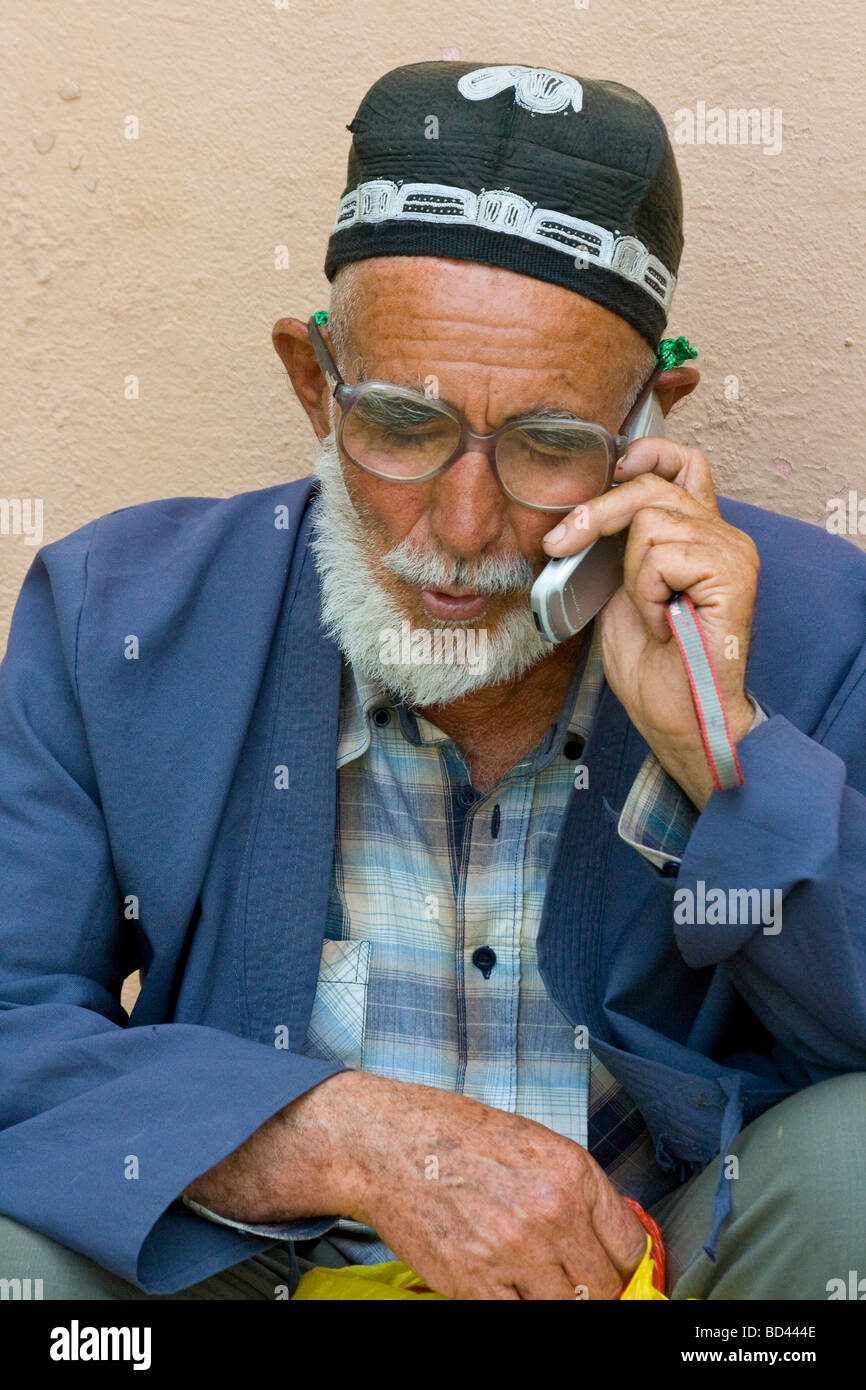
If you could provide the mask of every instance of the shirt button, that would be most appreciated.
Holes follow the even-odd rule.
[[[376,724],[382,727],[386,725],[390,722],[391,714],[390,710],[381,706],[375,710],[373,714],[373,718]]]
[[[660,873],[666,877],[673,877],[677,876],[679,869],[678,863],[672,860],[667,860],[660,867]]]
[[[488,979],[497,959],[495,951],[490,946],[484,946],[476,949],[472,955],[472,962],[482,973],[485,979]]]
[[[477,797],[475,790],[470,786],[466,786],[459,791],[458,798],[460,804],[465,807],[469,807],[476,801]]]
[[[584,746],[584,740],[576,736],[572,736],[567,739],[563,746],[563,753],[565,757],[571,760],[576,760],[581,756]]]

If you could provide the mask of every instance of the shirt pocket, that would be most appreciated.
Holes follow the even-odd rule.
[[[372,942],[354,941],[324,939],[323,944],[316,993],[303,1051],[306,1055],[358,1069],[362,1068],[366,1017],[366,998]]]

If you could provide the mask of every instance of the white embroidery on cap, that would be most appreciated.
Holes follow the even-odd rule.
[[[332,235],[358,223],[379,223],[385,221],[418,221],[436,224],[472,224],[532,241],[606,269],[642,288],[668,311],[676,284],[676,276],[636,237],[613,232],[592,222],[539,206],[510,189],[484,189],[478,194],[462,187],[431,182],[395,182],[384,178],[363,182],[340,199],[332,230]]]
[[[483,100],[498,94],[513,84],[515,88],[514,102],[533,112],[549,114],[565,111],[570,105],[576,113],[582,110],[582,85],[571,76],[542,68],[532,68],[521,65],[482,67],[464,75],[457,82],[458,91],[469,100]]]

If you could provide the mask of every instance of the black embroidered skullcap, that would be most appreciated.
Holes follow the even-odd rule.
[[[655,348],[666,324],[683,244],[681,187],[673,151],[660,115],[643,96],[616,82],[583,79],[539,67],[433,61],[397,67],[377,80],[364,97],[348,129],[353,133],[346,184],[328,244],[324,273],[330,281],[342,263],[377,256],[425,255],[489,263],[563,286],[601,304],[629,322]]]

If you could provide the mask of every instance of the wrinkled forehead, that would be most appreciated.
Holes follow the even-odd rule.
[[[652,353],[639,333],[628,323],[599,304],[565,288],[483,263],[420,257],[371,257],[345,268],[335,281],[328,324],[332,341],[340,349],[347,378],[356,381],[376,379],[443,395],[482,385],[520,400],[521,407],[532,409],[546,396],[545,404],[599,409],[608,401],[614,409],[623,385],[652,370]]]

